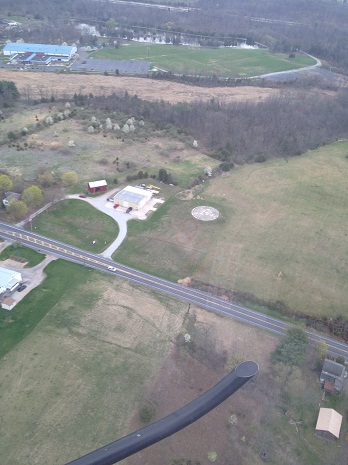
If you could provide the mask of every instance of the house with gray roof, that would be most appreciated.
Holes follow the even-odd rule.
[[[345,367],[341,364],[328,359],[325,359],[320,377],[320,381],[324,390],[328,392],[334,393],[338,393],[342,391],[345,373]]]

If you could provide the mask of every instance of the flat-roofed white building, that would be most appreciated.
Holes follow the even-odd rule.
[[[21,273],[5,268],[0,268],[0,294],[1,294],[7,291],[12,291],[18,286],[22,279]]]
[[[131,207],[132,209],[137,210],[141,209],[152,197],[152,192],[148,190],[143,189],[131,186],[128,186],[115,194],[114,199],[114,203],[127,208]]]
[[[42,54],[53,57],[55,60],[64,61],[68,61],[76,54],[77,50],[77,46],[64,46],[43,44],[21,43],[15,42],[17,43],[9,43],[4,46],[3,51],[3,55],[13,56],[19,54],[27,53]]]

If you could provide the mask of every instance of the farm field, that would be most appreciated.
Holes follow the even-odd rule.
[[[1,433],[0,462],[9,465],[20,465],[24,463],[51,464],[61,464],[121,436],[127,429],[128,423],[144,393],[148,380],[157,372],[170,345],[170,340],[180,329],[187,305],[132,288],[126,283],[76,265],[59,261],[49,265],[45,270],[48,276],[47,280],[24,299],[11,314],[16,319],[12,322],[1,321],[0,333],[13,328],[23,339],[1,359]],[[24,338],[20,327],[29,321],[31,313],[41,313],[41,317]],[[17,314],[23,314],[23,318],[17,321]]]
[[[51,98],[52,94],[56,98],[71,98],[75,93],[99,95],[107,95],[113,92],[127,92],[131,95],[136,95],[140,98],[151,101],[162,99],[171,103],[176,103],[185,101],[190,102],[197,100],[209,100],[213,98],[221,102],[262,100],[279,93],[278,89],[245,86],[234,88],[205,88],[170,82],[132,77],[124,77],[93,75],[81,75],[32,72],[10,71],[2,69],[1,73],[2,79],[15,82],[21,94],[23,100],[42,97]]]
[[[186,197],[188,201],[172,197],[165,210],[159,209],[147,223],[129,223],[129,236],[114,256],[115,260],[175,281],[188,277],[231,290],[250,293],[265,301],[278,301],[304,314],[338,316],[346,311],[348,269],[347,224],[348,189],[346,179],[348,171],[347,142],[339,142],[304,155],[287,160],[275,160],[261,164],[241,166],[224,176],[211,180],[203,191]],[[200,222],[191,216],[191,209],[198,205],[211,205],[220,211],[220,217],[214,222]]]
[[[186,46],[154,45],[131,42],[127,42],[120,49],[106,48],[91,53],[90,57],[107,59],[124,60],[139,60],[150,61],[154,67],[181,74],[214,74],[225,77],[250,77],[275,72],[292,70],[315,64],[315,60],[303,54],[296,54],[295,58],[290,59],[287,54],[274,54],[266,50],[225,48],[219,49],[201,48]]]
[[[139,417],[143,405],[153,405],[155,421],[192,400],[221,379],[224,374],[242,360],[251,359],[259,363],[261,369],[255,380],[194,425],[125,461],[129,465],[148,463],[159,465],[181,458],[209,465],[209,455],[214,451],[221,465],[228,465],[237,458],[240,465],[261,464],[260,453],[265,450],[278,463],[302,465],[323,463],[317,459],[340,463],[347,452],[343,440],[340,447],[316,440],[313,435],[318,405],[321,394],[313,368],[308,363],[302,373],[296,371],[287,383],[286,408],[303,421],[303,429],[300,436],[284,415],[281,394],[284,384],[281,378],[274,377],[269,356],[279,339],[264,332],[209,313],[171,298],[130,285],[126,282],[59,259],[45,268],[47,279],[27,296],[10,315],[5,311],[0,327],[0,341],[8,340],[8,329],[18,336],[14,345],[1,346],[1,412],[0,433],[3,440],[0,447],[0,462],[9,465],[21,465],[25,463],[60,465],[142,427]],[[191,334],[198,349],[191,356],[178,341],[187,331]],[[333,406],[343,412],[344,407],[340,399],[330,399],[328,395],[324,405]],[[280,431],[273,441],[273,430]],[[305,407],[302,399],[306,395]]]

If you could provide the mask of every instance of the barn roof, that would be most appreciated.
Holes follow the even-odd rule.
[[[41,53],[49,55],[57,55],[55,54],[64,55],[69,55],[77,48],[73,46],[66,46],[52,45],[42,44],[22,43],[15,43],[9,43],[4,46],[3,51],[13,51],[21,53],[30,52]]]
[[[114,200],[118,199],[127,202],[131,202],[135,204],[139,204],[144,198],[151,198],[152,194],[151,192],[138,188],[131,186],[127,186],[116,194],[114,197]]]
[[[105,186],[107,185],[107,181],[105,180],[100,180],[98,181],[88,182],[88,186],[91,188],[95,188]]]
[[[320,408],[319,414],[316,427],[316,430],[325,431],[329,432],[337,438],[339,438],[342,420],[342,415],[341,415],[333,409],[327,408]]]

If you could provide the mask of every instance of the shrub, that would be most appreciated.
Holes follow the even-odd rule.
[[[150,423],[153,419],[155,415],[155,409],[153,405],[149,403],[144,406],[141,409],[139,413],[139,417],[142,423]]]

